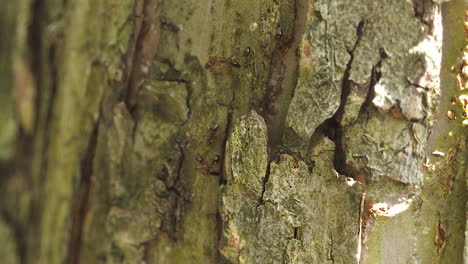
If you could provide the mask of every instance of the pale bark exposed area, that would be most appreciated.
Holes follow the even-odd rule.
[[[466,226],[467,128],[462,125],[466,111],[468,72],[462,70],[466,34],[463,24],[466,1],[398,0],[385,1],[365,0],[118,0],[6,0],[0,11],[0,229],[0,262],[5,263],[428,263],[467,263]]]

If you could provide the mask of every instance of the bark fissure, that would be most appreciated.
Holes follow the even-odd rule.
[[[31,62],[31,72],[34,77],[36,83],[35,87],[39,90],[36,94],[35,103],[34,132],[37,132],[39,123],[38,121],[41,117],[41,112],[43,98],[41,97],[45,94],[40,91],[41,87],[39,84],[41,79],[41,66],[40,55],[42,52],[42,45],[41,36],[42,28],[41,5],[42,1],[36,0],[31,4],[31,22],[28,28],[27,37],[28,35],[28,50],[30,53],[29,57]]]
[[[263,199],[270,173],[270,163],[278,157],[278,147],[281,143],[285,127],[285,121],[289,106],[294,95],[294,90],[297,84],[299,59],[297,53],[300,44],[304,33],[307,20],[307,12],[309,4],[309,0],[296,0],[294,11],[294,26],[293,31],[288,40],[280,42],[272,55],[272,60],[270,64],[270,70],[269,77],[266,88],[262,114],[268,129],[268,153],[269,157],[265,175],[262,182],[262,190],[257,207],[265,203]],[[278,38],[284,37],[281,30],[276,33]]]
[[[124,88],[121,95],[121,100],[127,105],[127,109],[131,112],[130,97],[131,96],[130,91],[132,84],[132,79],[133,69],[136,58],[136,46],[137,46],[143,21],[144,14],[143,13],[144,4],[145,0],[136,0],[134,7],[134,14],[129,21],[134,21],[134,26],[132,32],[132,37],[130,40],[129,47],[128,51],[126,55]]]
[[[438,257],[440,257],[442,251],[445,245],[446,235],[445,227],[444,226],[442,222],[441,216],[439,214],[438,219],[437,230],[435,239],[436,251]]]
[[[365,25],[365,21],[361,19],[356,28],[356,34],[357,38],[352,48],[347,51],[350,56],[349,60],[344,71],[342,85],[341,89],[340,104],[335,114],[324,122],[320,127],[324,132],[326,136],[335,142],[335,152],[333,161],[333,165],[335,169],[339,174],[355,178],[356,176],[354,171],[350,169],[346,162],[344,131],[345,127],[341,124],[341,120],[344,113],[345,107],[353,82],[350,78],[351,67],[354,60],[354,52],[360,41],[363,35],[363,30]]]
[[[54,109],[56,101],[58,86],[58,69],[53,65],[57,65],[56,48],[52,43],[48,50],[48,59],[47,64],[51,66],[50,69],[50,83],[48,89],[50,91],[39,92],[42,94],[47,94],[47,99],[42,101],[38,106],[41,110],[44,106],[44,113],[43,122],[41,130],[44,131],[48,131],[51,125],[53,119]],[[42,160],[40,176],[40,180],[45,180],[47,172],[47,153],[48,147],[50,143],[50,134],[36,134],[35,141],[43,141],[42,146]],[[38,138],[38,136],[43,136],[43,138]]]
[[[374,88],[375,86],[379,81],[382,75],[380,71],[380,68],[384,59],[388,57],[388,56],[382,48],[379,52],[380,56],[380,59],[372,69],[371,72],[370,82],[366,97],[364,102],[361,106],[356,120],[358,120],[365,114],[369,114],[370,109],[372,106],[372,99],[374,92]]]
[[[268,182],[270,174],[270,165],[272,161],[273,160],[269,160],[266,168],[266,172],[262,182],[262,191],[260,196],[258,200],[258,203],[257,208],[265,203],[264,196],[266,190],[266,186]],[[271,156],[270,154],[269,156]]]
[[[43,22],[49,20],[44,1],[34,1],[31,6],[31,23],[28,29],[28,49],[31,61],[31,72],[36,82],[37,94],[35,102],[35,113],[36,113],[32,138],[34,142],[32,147],[36,153],[36,160],[32,162],[37,164],[37,171],[33,172],[32,180],[34,188],[31,201],[29,224],[28,229],[40,230],[42,215],[42,205],[40,197],[42,197],[44,192],[42,183],[47,181],[48,161],[48,150],[52,136],[46,132],[49,131],[54,117],[53,112],[55,107],[58,87],[58,75],[59,65],[56,42],[59,34],[63,34],[57,32],[46,41],[42,37],[46,32],[47,25]],[[33,248],[28,247],[26,259],[33,257],[29,250]],[[40,247],[38,240],[34,246]]]
[[[229,135],[232,129],[233,116],[231,111],[229,111],[227,115],[227,124],[224,133],[224,135],[221,153],[221,170],[219,182],[220,185],[226,185],[227,183],[226,169],[225,165],[226,161],[226,146],[228,141]]]
[[[282,40],[285,36],[282,34],[277,34],[277,38],[281,38],[276,49],[271,53],[272,59],[270,65],[270,72],[266,88],[262,114],[268,127],[269,135],[269,145],[274,151],[281,142],[284,131],[286,117],[290,103],[294,95],[294,91],[297,84],[297,73],[299,61],[297,50],[301,42],[304,33],[307,20],[307,13],[309,2],[308,0],[295,0],[294,26],[292,34],[286,41]]]
[[[186,160],[185,150],[187,145],[187,141],[182,145],[181,143],[177,142],[177,146],[179,149],[179,155],[176,167],[176,173],[173,184],[169,184],[165,181],[167,189],[170,191],[172,191],[180,197],[187,203],[190,199],[185,196],[183,188],[180,185],[181,177],[182,173],[182,169]]]
[[[134,114],[137,98],[138,91],[142,83],[147,76],[151,62],[155,56],[159,41],[160,29],[161,25],[160,18],[161,0],[150,0],[146,1],[136,1],[135,6],[135,23],[134,38],[130,46],[130,50],[128,55],[127,68],[127,75],[124,100],[127,105],[129,110],[132,115]]]
[[[313,146],[319,142],[323,135],[335,142],[335,151],[333,157],[333,166],[336,172],[347,177],[350,177],[361,183],[363,187],[363,195],[358,217],[359,230],[358,231],[358,254],[361,254],[362,243],[366,239],[362,239],[365,235],[363,234],[365,229],[361,226],[367,222],[363,219],[364,201],[366,185],[365,176],[365,172],[358,170],[347,163],[346,150],[346,138],[345,140],[346,125],[342,123],[345,107],[353,86],[357,85],[350,78],[351,69],[354,59],[354,52],[359,44],[364,34],[365,20],[361,20],[356,27],[356,41],[351,49],[346,50],[350,57],[345,69],[342,82],[340,100],[340,104],[337,110],[333,116],[322,123],[313,134],[309,141],[309,146]],[[356,120],[360,118],[362,114],[367,112],[372,99],[372,93],[374,85],[380,80],[380,74],[378,70],[385,55],[381,50],[381,58],[377,64],[373,67],[371,71],[370,83],[367,88],[366,97],[359,110]],[[332,236],[328,259],[334,264],[333,247],[333,238]]]
[[[172,203],[171,210],[168,210],[163,213],[164,215],[161,220],[161,225],[159,228],[160,231],[164,233],[175,243],[178,239],[178,233],[180,230],[180,220],[182,216],[181,211],[184,203],[189,202],[190,198],[186,197],[185,191],[181,184],[181,179],[182,169],[186,160],[185,149],[187,145],[187,141],[183,145],[177,141],[176,144],[179,149],[179,154],[175,169],[175,175],[173,178],[170,176],[171,172],[170,172],[168,167],[165,168],[166,172],[162,180],[168,193],[165,195],[155,193],[156,196],[169,201]]]
[[[299,239],[299,228],[298,227],[294,227],[293,230],[294,230],[294,234],[293,238],[295,239]]]
[[[89,206],[90,193],[92,186],[92,180],[94,168],[94,163],[98,141],[100,121],[99,117],[94,125],[94,127],[89,139],[86,153],[81,161],[80,168],[80,174],[79,185],[76,192],[74,206],[71,215],[72,220],[68,250],[67,263],[74,264],[80,263],[80,251],[82,243],[83,231],[85,219]]]

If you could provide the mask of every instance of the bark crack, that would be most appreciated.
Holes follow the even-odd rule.
[[[439,213],[438,217],[437,230],[435,239],[436,251],[438,257],[440,257],[441,254],[444,247],[445,247],[446,233],[446,229],[442,222],[442,219]]]
[[[135,2],[135,35],[130,46],[130,50],[128,55],[126,69],[126,76],[124,101],[127,105],[129,110],[132,115],[134,114],[137,98],[138,91],[142,83],[147,76],[151,62],[156,54],[160,36],[161,25],[160,14],[161,4],[162,0],[141,0]]]
[[[259,198],[259,203],[257,207],[265,203],[263,199],[270,173],[270,164],[278,155],[278,147],[281,143],[285,127],[284,125],[289,105],[294,95],[294,90],[297,84],[298,79],[297,73],[299,61],[297,51],[301,42],[305,29],[309,4],[309,0],[296,0],[294,11],[294,27],[291,36],[285,41],[280,41],[277,48],[272,53],[272,60],[270,64],[270,71],[263,104],[262,114],[268,129],[268,139],[269,157],[266,172],[262,184],[262,192]],[[277,35],[278,38],[285,38],[281,30]]]
[[[345,140],[344,131],[345,127],[340,123],[344,113],[344,109],[353,84],[352,80],[350,80],[350,73],[353,61],[354,61],[354,52],[361,40],[363,35],[363,30],[366,22],[362,20],[357,24],[356,33],[357,38],[356,41],[351,49],[347,50],[350,56],[350,58],[347,64],[344,72],[341,92],[340,103],[338,109],[334,115],[323,123],[320,128],[324,130],[326,136],[335,142],[335,152],[334,154],[333,165],[335,169],[339,174],[351,177],[356,178],[354,170],[346,163]]]
[[[269,179],[270,173],[270,165],[272,161],[268,161],[267,167],[266,169],[266,173],[263,179],[262,186],[262,191],[260,196],[258,200],[258,203],[257,208],[265,203],[264,198],[264,194],[266,190],[266,185]]]
[[[298,231],[299,228],[298,227],[294,227],[293,232],[294,230],[294,234],[293,238],[295,239],[299,239],[299,229]]]
[[[160,232],[165,233],[173,242],[177,241],[177,235],[179,231],[180,220],[182,215],[183,204],[190,201],[190,199],[186,194],[181,181],[182,169],[186,160],[186,156],[185,149],[188,143],[187,142],[181,143],[176,141],[176,144],[179,150],[179,155],[176,162],[175,168],[171,169],[170,165],[166,165],[161,174],[156,177],[164,184],[165,191],[159,193],[155,191],[156,203],[162,204],[164,207],[161,212],[161,225],[159,228]],[[159,234],[153,239],[155,239],[161,234]],[[155,210],[161,210],[157,208]]]
[[[80,254],[82,243],[83,231],[85,219],[89,206],[90,193],[92,186],[92,179],[94,168],[94,163],[98,142],[100,119],[101,114],[96,122],[95,121],[94,127],[89,139],[86,153],[81,162],[80,168],[81,172],[79,187],[76,193],[75,204],[73,207],[71,232],[68,249],[67,259],[67,263],[74,264],[80,263]]]
[[[323,135],[335,142],[335,150],[333,160],[333,167],[339,174],[351,177],[362,183],[364,191],[361,203],[360,210],[358,217],[359,224],[358,247],[358,254],[361,255],[361,250],[363,242],[363,228],[364,222],[363,217],[365,190],[365,172],[357,170],[346,162],[346,149],[345,135],[346,127],[342,122],[346,103],[354,85],[356,85],[350,78],[351,69],[354,58],[354,52],[358,46],[362,38],[366,21],[361,19],[356,28],[356,41],[351,49],[346,49],[350,57],[345,69],[341,89],[340,104],[338,109],[332,117],[326,120],[319,126],[310,139],[309,146],[312,147],[321,139]],[[380,74],[378,70],[385,55],[381,49],[381,59],[372,69],[370,84],[367,91],[366,98],[361,106],[356,120],[358,120],[362,114],[366,112],[371,101],[373,88],[380,78]],[[328,259],[334,264],[333,245],[333,237],[331,237],[330,248]]]
[[[30,147],[32,151],[36,152],[34,160],[31,161],[32,167],[37,166],[36,170],[29,172],[32,174],[31,181],[31,186],[33,186],[29,218],[26,223],[27,229],[38,230],[41,222],[41,198],[43,191],[43,183],[46,179],[48,167],[47,151],[50,145],[51,135],[48,131],[53,120],[53,113],[56,103],[58,84],[58,70],[60,66],[58,52],[58,47],[62,38],[64,33],[62,27],[52,34],[48,33],[49,43],[43,40],[44,35],[48,23],[53,23],[63,19],[61,12],[55,18],[50,18],[46,10],[46,4],[42,1],[36,0],[31,3],[30,9],[31,19],[27,34],[27,46],[31,63],[31,72],[36,85],[35,112],[34,123]],[[32,251],[25,250],[24,255],[21,257],[26,261],[30,258],[34,258]],[[24,249],[31,249],[28,245],[24,245]],[[34,246],[40,246],[38,240]]]
[[[221,171],[219,184],[221,185],[225,185],[227,184],[226,169],[225,165],[226,161],[226,145],[228,141],[229,135],[231,131],[232,127],[232,120],[233,116],[231,111],[229,111],[227,117],[227,124],[224,133],[223,143],[221,153]]]
[[[294,25],[291,36],[285,36],[283,33],[276,35],[280,39],[278,45],[271,55],[272,59],[270,63],[270,71],[268,80],[265,91],[265,97],[263,103],[262,115],[264,118],[268,128],[269,140],[269,145],[274,150],[281,142],[285,128],[284,124],[290,103],[294,95],[294,90],[297,84],[297,74],[299,59],[297,52],[303,36],[307,19],[307,13],[309,4],[308,0],[295,0],[294,19],[293,21]]]

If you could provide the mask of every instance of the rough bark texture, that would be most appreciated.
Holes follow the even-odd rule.
[[[467,4],[462,0],[442,1],[306,0],[284,1],[268,0],[65,0],[7,0],[0,10],[0,238],[0,261],[6,263],[439,263],[467,263],[468,248],[466,240],[468,92]]]

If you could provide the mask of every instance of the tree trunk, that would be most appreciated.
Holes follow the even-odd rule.
[[[387,263],[468,263],[468,246],[466,242],[468,92],[467,3],[462,0],[443,1],[301,0],[119,0],[19,0],[5,2],[0,10],[0,236],[2,263]]]

